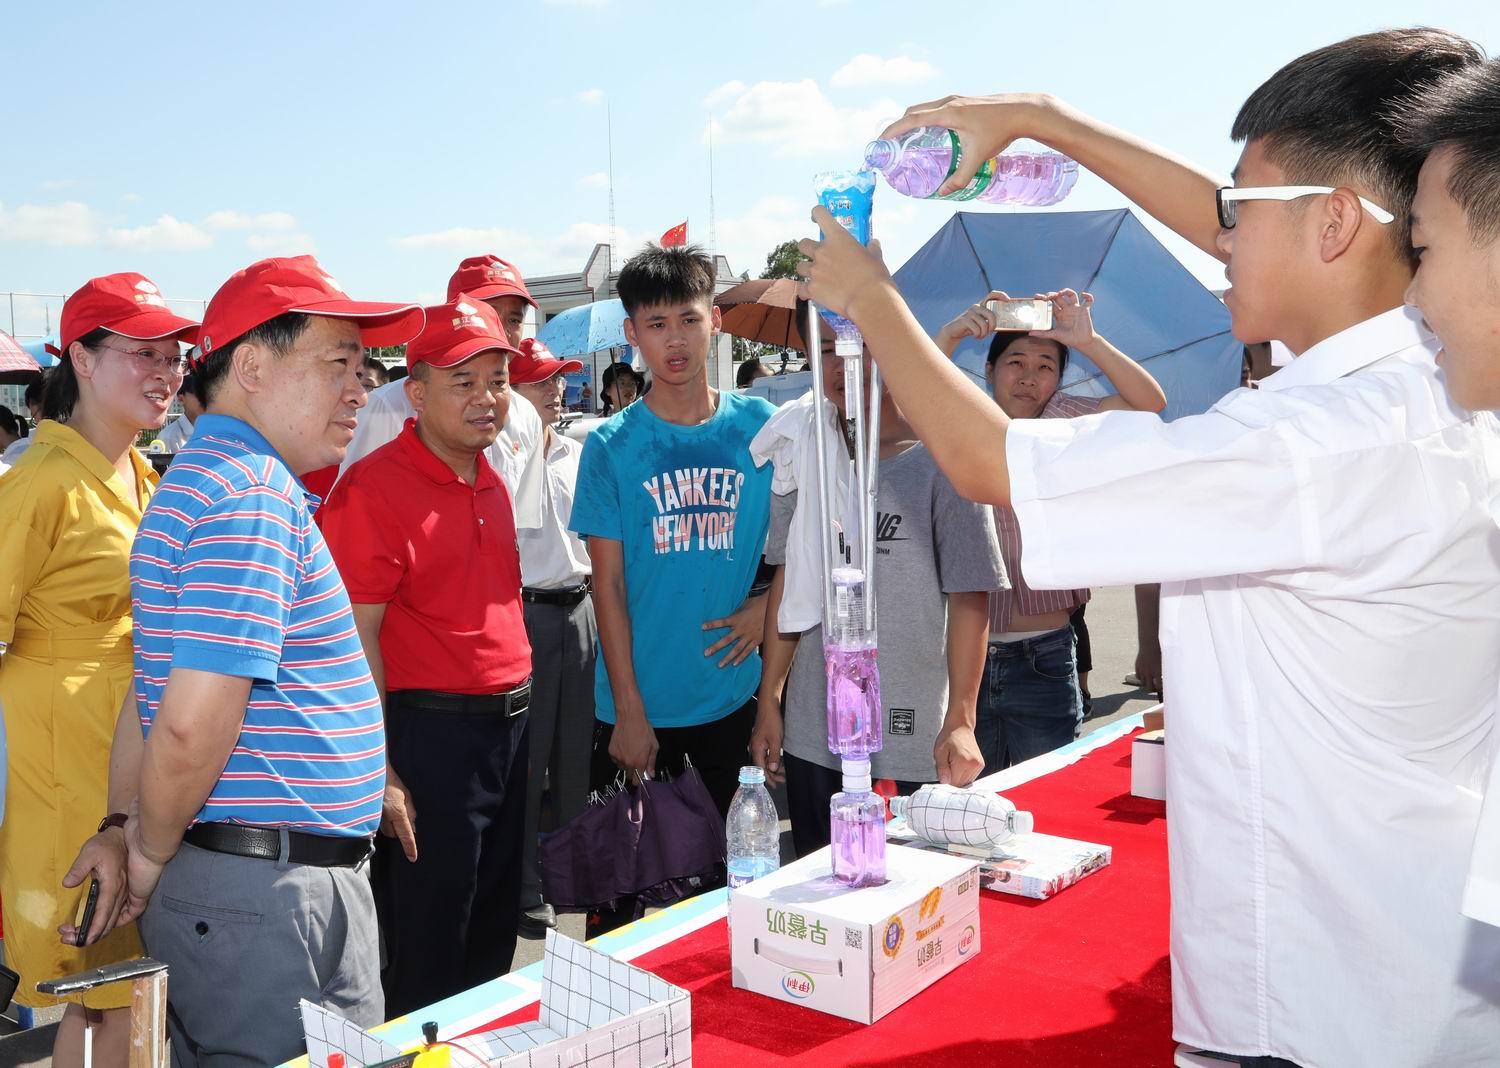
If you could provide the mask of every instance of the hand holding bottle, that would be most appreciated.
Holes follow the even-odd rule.
[[[799,250],[806,259],[796,268],[803,280],[798,287],[798,295],[829,311],[851,318],[850,309],[857,299],[882,288],[894,290],[894,284],[882,258],[878,238],[863,246],[838,223],[828,209],[820,204],[812,210],[812,218],[824,235],[824,240],[804,239],[799,244]]]
[[[979,97],[950,96],[909,107],[901,118],[881,133],[881,139],[893,139],[912,130],[929,126],[945,127],[957,133],[962,155],[956,170],[942,184],[935,195],[946,196],[964,189],[975,177],[981,166],[1001,153],[1015,140],[1022,137],[1035,137],[1052,100],[1044,94],[1005,93]]]

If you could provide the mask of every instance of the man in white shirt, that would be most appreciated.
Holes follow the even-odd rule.
[[[490,305],[500,317],[508,341],[519,347],[526,305],[536,306],[519,271],[513,265],[490,254],[464,259],[448,282],[446,301],[453,302],[461,293]],[[402,382],[396,381],[369,391],[367,407],[360,414],[357,429],[339,471],[340,477],[357,461],[395,438],[414,413]],[[542,424],[532,404],[514,396],[502,430],[485,455],[515,498],[525,468],[542,440]],[[517,500],[517,527],[534,526],[533,518]]]
[[[1057,588],[1162,581],[1161,635],[1171,711],[1167,792],[1172,890],[1173,1013],[1181,1065],[1208,1049],[1252,1065],[1283,1057],[1305,1066],[1494,1064],[1500,1047],[1500,931],[1459,915],[1467,858],[1494,745],[1500,667],[1500,536],[1486,505],[1500,490],[1500,466],[1484,462],[1500,436],[1496,417],[1456,407],[1438,378],[1433,337],[1400,304],[1412,270],[1404,229],[1420,163],[1399,147],[1390,111],[1447,71],[1479,61],[1471,44],[1436,30],[1400,30],[1356,37],[1295,60],[1249,97],[1232,131],[1245,144],[1231,188],[1217,191],[1210,175],[1045,97],[951,98],[911,109],[885,136],[927,124],[956,129],[968,160],[984,160],[1018,137],[1032,137],[1074,157],[1228,266],[1234,333],[1247,343],[1278,339],[1301,356],[1252,390],[1236,390],[1204,415],[1165,423],[1141,412],[1013,423],[992,411],[922,334],[881,265],[818,209],[825,243],[803,242],[805,296],[858,322],[903,411],[964,495],[1015,508],[1024,536],[1023,569],[1030,584]],[[946,185],[962,188],[975,168],[966,165]]]
[[[581,361],[555,359],[542,342],[527,338],[510,364],[512,391],[532,403],[543,424],[542,465],[530,472],[538,485],[522,490],[540,499],[540,525],[531,529],[518,529],[526,628],[534,656],[530,712],[530,778],[528,787],[521,929],[535,936],[556,925],[555,911],[543,898],[537,859],[539,819],[544,780],[549,784],[555,825],[562,825],[581,812],[587,800],[594,712],[593,686],[596,628],[590,589],[591,565],[585,544],[569,527],[582,446],[553,429],[562,414],[567,373],[582,369]]]
[[[178,397],[184,412],[157,436],[165,451],[169,453],[176,453],[184,448],[193,435],[196,419],[203,413],[203,407],[195,392],[195,375],[189,374],[183,378]]]
[[[1494,340],[1500,335],[1500,59],[1456,71],[1407,107],[1402,117],[1403,134],[1425,158],[1413,207],[1412,243],[1421,258],[1406,299],[1418,307],[1444,347],[1437,357],[1449,390],[1458,402],[1477,409],[1500,409],[1500,352]],[[1497,759],[1491,775],[1464,896],[1463,910],[1466,915],[1500,927],[1500,763]],[[1489,455],[1490,468],[1500,468],[1499,447]],[[1491,501],[1492,514],[1500,523],[1500,500]]]
[[[13,440],[0,455],[0,460],[7,468],[14,465],[35,440],[35,430],[42,418],[42,400],[44,388],[44,379],[39,379],[27,385],[24,394],[24,398],[30,417],[30,431],[27,435]]]

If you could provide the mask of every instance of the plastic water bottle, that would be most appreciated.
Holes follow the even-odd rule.
[[[726,827],[728,867],[728,883],[731,890],[777,870],[780,862],[780,840],[779,823],[773,800],[765,784],[764,771],[755,765],[740,768],[739,785],[730,807]]]
[[[834,795],[830,803],[830,825],[832,852],[832,873],[835,880],[849,887],[879,886],[885,882],[886,863],[885,798],[872,792],[869,760],[844,759],[842,763],[844,791]]]
[[[1066,197],[1077,181],[1078,163],[1056,152],[1024,153],[1005,153],[985,161],[967,186],[940,199],[1038,206],[1054,205]],[[940,187],[956,169],[962,153],[956,133],[941,127],[921,127],[895,138],[872,141],[866,148],[865,167],[880,171],[893,189],[907,196],[926,199],[935,198]]]
[[[834,597],[834,619],[825,631],[824,653],[825,657],[828,743],[831,752],[841,757],[859,759],[881,750],[883,745],[883,718],[875,635],[866,627],[865,604],[865,575],[861,569],[845,567],[833,569]]]

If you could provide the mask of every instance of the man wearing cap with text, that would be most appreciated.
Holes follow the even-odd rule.
[[[446,300],[453,303],[461,293],[483,302],[497,314],[507,341],[513,348],[520,345],[527,306],[536,306],[517,267],[491,254],[465,258],[448,281]],[[358,429],[337,475],[341,478],[357,462],[396,437],[415,412],[402,382],[394,382],[370,391],[368,408],[361,415]],[[542,427],[535,409],[525,400],[512,396],[512,403],[502,419],[500,430],[487,452],[488,461],[515,497],[524,468],[541,443]],[[534,517],[522,521],[521,526],[534,526]]]
[[[387,953],[384,987],[389,1014],[406,1013],[509,971],[517,934],[526,789],[531,656],[521,609],[521,570],[510,493],[485,457],[510,404],[507,363],[515,351],[492,308],[462,292],[450,303],[427,309],[427,326],[407,350],[408,377],[402,382],[416,413],[396,438],[348,469],[318,517],[349,590],[360,639],[384,701],[389,744],[384,835],[378,842],[373,881]]]
[[[557,826],[566,823],[583,810],[588,794],[594,709],[593,681],[597,632],[590,591],[591,565],[585,543],[569,529],[581,446],[554,429],[563,411],[566,374],[583,369],[580,360],[559,360],[537,339],[525,339],[509,371],[514,392],[530,401],[543,422],[542,464],[528,470],[524,490],[540,501],[539,526],[518,531],[527,629],[533,652],[533,690],[530,712],[530,753],[521,926],[524,933],[539,936],[557,924],[554,909],[543,900],[537,857],[540,811],[544,780],[550,791],[552,812]]]
[[[128,896],[122,923],[138,916],[146,951],[171,968],[170,1021],[174,1064],[275,1064],[302,1052],[299,998],[323,1004],[366,1026],[383,1020],[373,902],[365,869],[384,798],[385,738],[379,699],[360,645],[347,593],[311,514],[318,502],[304,491],[297,476],[340,461],[365,395],[357,377],[366,345],[400,344],[418,333],[424,317],[417,306],[352,301],[310,256],[263,260],[233,275],[209,302],[200,336],[196,386],[205,407],[192,439],[163,478],[139,528],[131,559],[136,685],[143,740],[117,732],[113,760],[133,759],[121,744],[141,744],[139,795],[126,827]]]

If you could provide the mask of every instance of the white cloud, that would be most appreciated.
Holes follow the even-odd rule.
[[[759,199],[745,213],[716,221],[717,250],[725,255],[735,270],[750,272],[753,278],[764,268],[767,253],[785,241],[815,236],[817,230],[808,217],[813,198],[809,195],[804,201],[790,196],[773,196]]]
[[[315,254],[316,250],[314,242],[308,233],[297,231],[270,233],[253,233],[246,238],[247,247],[266,256],[287,256],[309,254]]]
[[[96,213],[83,202],[70,201],[58,204],[44,205],[22,204],[10,211],[0,203],[0,241],[39,243],[57,247],[88,245],[98,240],[100,229]]]
[[[728,107],[713,118],[714,139],[725,142],[773,145],[773,154],[780,157],[822,155],[845,152],[869,141],[890,119],[900,115],[902,108],[889,99],[878,100],[863,108],[842,108],[833,104],[811,78],[795,82],[760,82],[748,87],[739,82],[726,83],[711,92],[704,102],[709,108]]]
[[[595,189],[607,189],[609,185],[609,175],[605,172],[596,172],[584,176],[578,180],[578,184],[584,188]]]
[[[868,53],[862,53],[857,55],[832,75],[830,85],[836,88],[866,87],[874,85],[897,84],[905,85],[929,80],[939,73],[933,66],[925,61],[905,56],[883,57]]]
[[[125,192],[121,198],[123,202],[132,204],[140,202],[141,197],[138,193],[132,192]]]
[[[266,212],[253,215],[235,210],[219,210],[209,214],[203,221],[203,226],[217,230],[258,230],[281,231],[294,229],[297,225],[296,219],[289,213],[278,211]]]
[[[577,93],[577,100],[584,105],[592,106],[596,106],[604,102],[605,95],[602,89],[598,88],[591,88]]]
[[[64,178],[62,179],[48,179],[41,182],[40,187],[42,190],[52,192],[75,188],[80,184],[77,178]]]
[[[179,220],[169,214],[163,214],[152,224],[130,228],[111,228],[106,235],[106,243],[114,247],[145,251],[198,251],[212,246],[214,238],[197,225]]]
[[[542,235],[499,227],[479,227],[465,226],[397,238],[392,242],[399,247],[414,249],[440,249],[471,255],[490,251],[517,264],[527,276],[580,270],[595,245],[609,242],[609,228],[605,223],[575,222],[559,234]],[[629,232],[616,227],[616,261],[622,261],[640,242]]]

